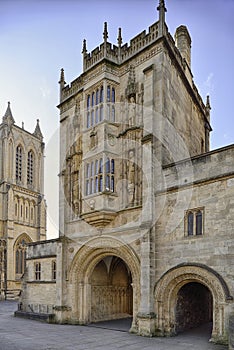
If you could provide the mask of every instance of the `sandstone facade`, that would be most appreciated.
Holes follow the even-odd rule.
[[[83,47],[83,73],[68,86],[62,69],[60,79],[60,188],[60,236],[57,240],[29,244],[27,262],[27,275],[25,279],[21,307],[22,312],[45,312],[54,314],[54,322],[63,323],[85,324],[102,320],[133,316],[131,331],[144,336],[172,335],[205,322],[213,322],[211,338],[214,342],[227,342],[229,316],[234,308],[234,271],[233,267],[234,245],[233,232],[234,222],[234,145],[213,151],[209,150],[210,108],[209,96],[204,104],[194,84],[191,72],[191,39],[186,26],[181,26],[176,30],[175,41],[170,34],[165,23],[165,3],[161,0],[159,6],[159,20],[130,41],[130,45],[122,45],[121,30],[119,30],[118,45],[111,45],[108,41],[107,23],[104,24],[103,43],[89,54],[84,40]],[[56,261],[56,279],[53,273]]]

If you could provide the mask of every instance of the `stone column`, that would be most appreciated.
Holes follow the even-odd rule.
[[[152,133],[154,122],[154,100],[154,67],[153,65],[144,70],[145,78],[144,87],[145,93],[144,106],[143,108],[144,132],[142,140],[142,154],[143,183],[142,213],[141,224],[141,270],[140,293],[141,297],[139,310],[137,315],[138,323],[138,333],[143,336],[155,336],[155,326],[156,316],[154,310],[154,303],[153,290],[155,270],[154,244],[154,224],[153,220],[154,216],[154,183],[155,179],[154,160],[154,136]]]
[[[154,229],[149,228],[142,238],[141,245],[141,280],[140,284],[141,288],[141,295],[140,306],[139,311],[137,315],[138,323],[138,333],[143,336],[148,336],[150,337],[155,335],[155,329],[156,315],[154,311],[154,299],[153,290],[155,265],[155,261],[153,249],[154,243],[153,245],[154,239],[153,240],[154,233]]]

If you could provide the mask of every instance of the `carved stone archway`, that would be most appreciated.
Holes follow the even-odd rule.
[[[227,306],[233,299],[230,295],[227,285],[220,275],[210,268],[201,264],[192,263],[188,264],[181,264],[169,270],[160,278],[155,287],[155,305],[157,317],[156,333],[160,336],[171,335],[176,335],[175,326],[175,308],[179,291],[186,283],[196,282],[206,286],[212,294],[213,302],[213,327],[211,340],[217,343],[222,343],[227,341],[227,331],[226,327],[227,315]]]
[[[132,277],[133,301],[133,320],[131,330],[133,332],[137,332],[136,319],[140,298],[140,263],[138,257],[131,247],[117,239],[107,236],[103,236],[87,241],[79,250],[74,258],[69,271],[69,279],[71,295],[72,313],[71,315],[73,322],[77,322],[80,324],[88,324],[91,320],[91,281],[90,281],[92,273],[96,265],[103,259],[109,256],[115,256],[123,260],[129,269]]]

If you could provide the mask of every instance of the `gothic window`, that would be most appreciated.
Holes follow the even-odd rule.
[[[32,151],[30,151],[28,152],[27,169],[27,181],[28,185],[32,185],[33,184],[33,180],[34,164],[34,156]]]
[[[115,103],[115,90],[116,89],[112,88],[112,97],[111,102],[114,103]]]
[[[96,105],[100,104],[99,103],[99,90],[97,90],[96,93]]]
[[[87,98],[87,108],[89,111],[90,105],[90,95],[88,95]]]
[[[35,220],[34,219],[34,210],[35,209],[31,208],[31,221]]]
[[[189,210],[186,215],[185,218],[186,235],[189,236],[198,236],[203,234],[204,216],[203,211],[204,213],[204,209],[192,209],[194,210]]]
[[[202,235],[202,212],[200,211],[199,210],[196,214],[196,235]]]
[[[103,121],[104,117],[104,106],[103,102],[106,101],[106,107],[105,112],[106,118],[112,122],[115,122],[115,88],[109,85],[108,85],[105,91],[105,100],[104,99],[104,90],[103,86],[92,92],[92,93],[87,95],[87,116],[86,114],[87,122],[87,128],[89,128],[102,121]]]
[[[107,102],[110,102],[110,86],[107,86]]]
[[[194,214],[191,212],[189,212],[188,215],[188,235],[193,235],[193,231],[194,219],[193,221],[194,217]]]
[[[40,281],[41,279],[41,264],[42,263],[38,262],[36,263],[35,264],[35,280]]]
[[[15,270],[16,274],[23,274],[25,270],[26,262],[26,243],[24,239],[21,239],[17,244],[15,252]]]
[[[88,95],[87,98],[87,128],[91,127],[90,126],[90,95]]]
[[[101,86],[100,91],[100,103],[103,103],[103,86]]]
[[[85,193],[86,195],[90,195],[96,193],[101,192],[104,190],[114,192],[114,187],[115,189],[114,182],[114,159],[109,159],[108,157],[103,167],[103,158],[98,159],[100,160],[96,160],[86,164],[85,179],[86,185],[85,183],[86,190],[85,188]]]
[[[56,261],[52,261],[52,280],[56,280]]]
[[[22,150],[21,146],[17,146],[16,151],[16,165],[15,163],[16,167],[16,181],[22,181]]]

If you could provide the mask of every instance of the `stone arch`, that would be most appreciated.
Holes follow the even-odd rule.
[[[14,259],[13,258],[15,268],[14,268],[16,276],[17,275],[21,275],[23,274],[25,270],[24,271],[26,260],[26,254],[27,244],[31,242],[32,242],[32,240],[30,236],[26,233],[22,233],[21,235],[17,237],[16,241],[15,241],[13,249]]]
[[[196,282],[201,284],[208,288],[211,293],[213,300],[213,323],[212,336],[211,340],[215,342],[221,342],[226,341],[225,326],[226,319],[225,306],[227,306],[228,302],[233,299],[230,295],[227,285],[221,276],[211,268],[201,264],[181,264],[169,270],[160,278],[155,287],[155,305],[157,317],[157,324],[156,326],[158,335],[175,335],[175,308],[178,292],[186,284],[192,282]]]
[[[131,247],[127,245],[123,242],[115,238],[106,236],[95,238],[90,240],[83,245],[76,254],[69,270],[69,282],[71,287],[72,317],[75,321],[81,324],[85,324],[90,322],[90,304],[89,300],[90,292],[90,278],[95,267],[101,260],[109,256],[115,256],[123,260],[131,272],[132,277],[133,299],[133,319],[131,331],[136,331],[136,317],[139,305],[140,287],[140,262],[138,257]]]

